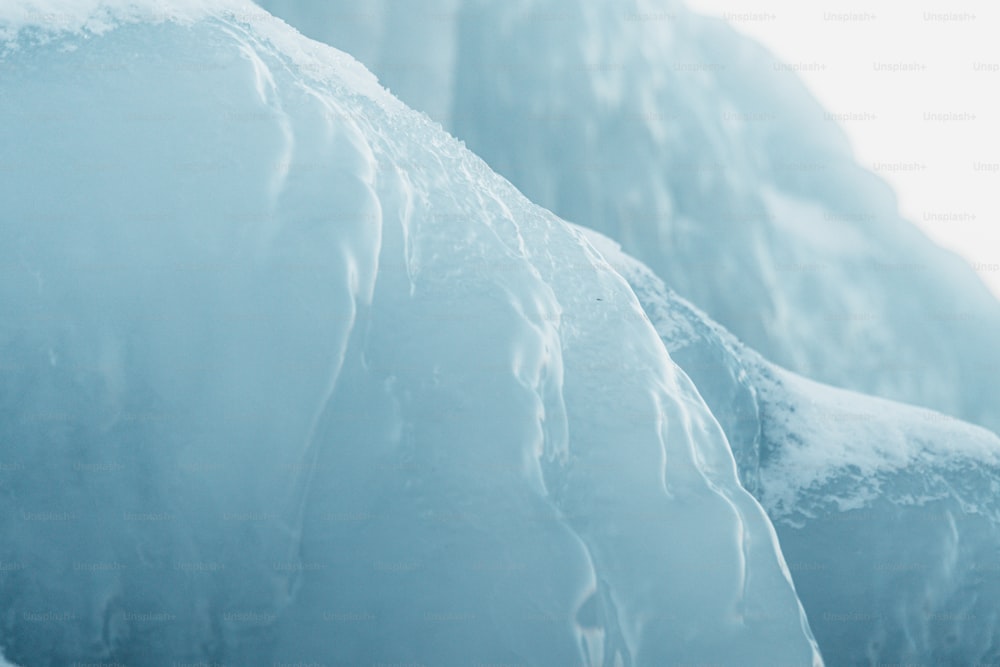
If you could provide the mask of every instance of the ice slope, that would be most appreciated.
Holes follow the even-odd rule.
[[[983,665],[1000,663],[1000,440],[993,433],[937,413],[821,385],[770,364],[669,289],[645,266],[620,252],[615,243],[592,232],[586,233],[602,254],[628,280],[675,361],[689,375],[727,433],[745,486],[761,501],[775,525],[797,589],[824,656],[830,665]]]
[[[784,64],[719,20],[694,15],[679,2],[644,0],[455,0],[356,2],[352,0],[260,0],[308,34],[357,54],[404,102],[429,113],[535,202],[567,219],[610,235],[678,291],[769,359],[818,381],[922,405],[1000,430],[1000,394],[993,389],[1000,363],[1000,305],[968,265],[933,243],[901,216],[887,183],[857,163],[837,122],[808,93],[794,69],[811,63]],[[905,164],[884,164],[879,170],[916,168]]]
[[[728,441],[688,378],[675,367],[628,285],[575,229],[528,201],[456,141],[389,95],[349,56],[308,40],[242,1],[92,0],[70,3],[17,0],[0,5],[0,314],[0,650],[23,667],[76,663],[271,665],[275,664],[816,665],[821,662],[770,523],[760,505],[739,485]]]

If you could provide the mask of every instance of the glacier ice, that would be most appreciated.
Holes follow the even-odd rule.
[[[527,200],[456,141],[390,96],[349,56],[305,39],[248,3],[175,0],[86,0],[53,14],[33,0],[17,0],[0,8],[0,146],[4,147],[0,193],[0,562],[0,649],[22,667],[110,661],[131,665],[373,663],[583,665],[818,665],[819,655],[768,516],[740,483],[726,437],[687,376],[674,365],[631,290],[579,231]]]
[[[826,661],[832,665],[882,665],[891,664],[980,665],[1000,663],[1000,438],[991,432],[938,413],[823,386],[772,365],[667,287],[647,267],[622,253],[615,242],[587,230],[593,244],[629,282],[675,361],[691,378],[728,435],[744,486],[755,494],[773,520],[797,590]]]
[[[409,105],[429,113],[535,202],[576,223],[604,232],[653,269],[667,284],[774,362],[820,381],[931,408],[1000,430],[1000,397],[994,379],[1000,371],[1000,305],[966,263],[931,242],[899,214],[894,195],[880,177],[855,162],[843,131],[807,91],[795,71],[719,20],[695,15],[678,2],[639,0],[526,0],[518,3],[489,0],[381,0],[360,10],[354,0],[259,0],[309,35],[355,54]]]
[[[571,226],[531,203],[457,142],[390,96],[349,56],[305,39],[243,0],[83,0],[56,4],[20,0],[0,6],[0,531],[0,653],[23,667],[104,661],[143,665],[370,663],[586,665],[804,665],[831,664],[987,664],[1000,661],[999,441],[994,434],[935,413],[820,385],[766,361],[663,284],[670,272],[645,255],[660,277],[599,233]],[[843,228],[823,192],[757,182],[742,184],[776,213],[757,229],[793,266],[807,266],[825,248],[862,262],[878,254],[865,244],[926,256],[903,223],[870,236]],[[406,96],[406,66],[393,53],[423,54],[436,92],[449,94],[459,53],[422,23],[470,20],[457,0],[399,12],[386,0],[354,17],[390,42],[357,31],[357,53],[400,77],[393,88]],[[554,29],[589,54],[631,45],[598,34],[598,9],[562,5],[534,23],[539,46]],[[787,284],[786,323],[825,345],[844,333],[809,311],[804,284]],[[639,73],[620,89],[622,67],[601,77],[553,57],[606,97],[638,91]],[[912,394],[927,403],[955,401],[957,382],[931,374]],[[843,381],[893,395],[902,376],[881,387],[873,370]],[[756,140],[710,132],[726,155]],[[625,246],[673,257],[674,249],[624,236]],[[537,154],[539,184],[560,176]],[[731,283],[695,286],[724,299],[739,273]],[[946,259],[925,248],[927,263],[947,275]],[[570,40],[582,18],[595,42]],[[886,337],[902,335],[895,320],[875,323]],[[440,119],[455,103],[442,96],[430,111]],[[635,67],[660,57],[646,41]],[[656,48],[674,48],[697,19]],[[587,191],[599,208],[618,195]],[[498,26],[517,26],[524,2]],[[389,37],[413,26],[406,45]],[[956,269],[953,289],[968,285]]]

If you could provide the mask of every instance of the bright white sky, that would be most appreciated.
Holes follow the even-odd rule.
[[[843,122],[860,162],[872,169],[878,162],[918,162],[927,166],[921,171],[898,173],[878,172],[896,188],[903,214],[924,229],[932,239],[965,257],[1000,297],[1000,3],[995,0],[836,0],[689,0],[688,4],[698,12],[727,17],[736,28],[758,39],[787,63],[821,63],[825,70],[801,72],[806,83],[831,113],[874,114],[874,119]],[[922,63],[927,69],[914,72],[876,71],[874,63]],[[940,120],[940,114],[957,114],[966,120]],[[977,169],[977,163],[994,165],[994,170]],[[742,18],[736,15],[749,13],[767,16]]]

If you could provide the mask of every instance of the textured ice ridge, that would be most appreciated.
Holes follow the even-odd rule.
[[[668,288],[646,266],[622,253],[616,244],[594,232],[585,232],[605,258],[628,280],[676,363],[689,375],[727,434],[745,487],[759,499],[774,522],[797,589],[828,664],[991,664],[1000,660],[1000,506],[1000,441],[994,433],[937,413],[814,383],[769,363]]]
[[[819,664],[820,659],[770,523],[759,504],[740,485],[725,436],[686,376],[674,366],[628,285],[578,231],[527,200],[444,132],[388,95],[350,57],[306,40],[248,3],[87,2],[50,17],[51,4],[21,0],[4,6],[0,135],[5,169],[0,184],[0,443],[0,562],[0,644],[6,657],[24,666],[104,661],[151,665],[204,661],[253,665],[278,662],[583,665],[657,665],[688,661],[735,665]]]

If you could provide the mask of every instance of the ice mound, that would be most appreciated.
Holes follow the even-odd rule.
[[[630,283],[676,363],[684,369],[722,425],[733,448],[743,484],[761,501],[776,527],[796,587],[826,660],[832,665],[935,664],[952,665],[993,664],[1000,661],[1000,442],[992,432],[936,413],[817,384],[770,364],[669,289],[644,265],[621,253],[615,242],[588,231],[589,239]]]
[[[0,313],[0,648],[22,666],[104,662],[151,665],[188,663],[281,664],[816,665],[821,661],[763,508],[740,486],[727,439],[686,375],[675,366],[628,285],[577,230],[532,204],[456,141],[389,95],[351,57],[303,38],[249,4],[135,0],[64,3],[16,0],[1,10],[3,88],[0,94]]]

